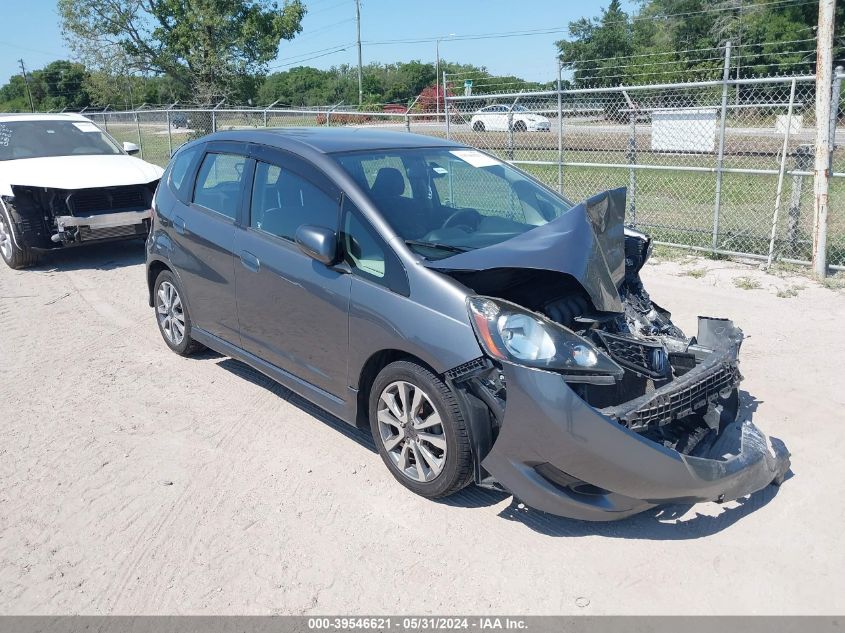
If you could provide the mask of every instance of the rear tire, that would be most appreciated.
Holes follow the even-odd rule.
[[[24,269],[35,265],[38,260],[38,256],[35,252],[28,248],[19,248],[15,242],[15,237],[4,212],[0,211],[0,256],[7,265],[13,269]]]
[[[473,130],[476,132],[484,132],[485,130],[485,124],[481,121],[477,121],[473,123]]]
[[[452,391],[431,371],[413,362],[397,361],[385,367],[376,377],[371,390],[369,404],[369,418],[374,441],[385,464],[399,482],[412,491],[426,498],[441,498],[453,494],[466,486],[472,478],[473,462],[467,424],[458,401]]]
[[[525,132],[527,131],[527,127],[525,122],[523,121],[518,121],[514,124],[513,128],[515,132]]]
[[[159,330],[165,342],[172,351],[182,356],[189,356],[204,349],[204,346],[191,338],[192,323],[184,299],[184,294],[176,278],[170,270],[163,270],[156,279],[153,293],[156,319]]]

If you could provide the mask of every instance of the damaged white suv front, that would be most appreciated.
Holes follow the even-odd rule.
[[[79,114],[2,114],[0,118],[0,257],[12,268],[24,268],[35,264],[40,253],[56,249],[98,242],[145,237],[149,231],[153,195],[163,170],[132,155],[139,152],[136,144],[124,143],[122,147],[92,121]]]

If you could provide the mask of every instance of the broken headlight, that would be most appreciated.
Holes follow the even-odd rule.
[[[586,378],[607,377],[611,383],[623,375],[623,369],[590,342],[564,327],[517,305],[501,300],[478,296],[474,296],[467,299],[471,322],[482,348],[495,359],[537,368],[556,370],[567,374],[567,380],[577,381],[579,376]]]

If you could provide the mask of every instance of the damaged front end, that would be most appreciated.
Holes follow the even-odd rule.
[[[37,250],[47,250],[86,243],[144,237],[149,232],[152,202],[158,180],[143,184],[69,190],[45,187],[11,185],[12,195],[2,196],[2,202],[11,223],[13,234],[19,247]]]
[[[672,323],[670,314],[651,300],[638,274],[649,256],[652,241],[641,233],[623,228],[624,189],[599,195],[555,221],[519,237],[524,239],[537,232],[540,267],[533,267],[526,244],[496,246],[438,261],[434,266],[477,293],[468,299],[470,319],[486,357],[448,373],[446,378],[489,412],[492,430],[487,445],[476,445],[479,484],[504,487],[533,508],[586,521],[619,519],[663,503],[733,500],[782,481],[789,468],[789,454],[782,442],[765,437],[750,421],[740,419],[738,354],[744,335],[729,319],[700,317],[696,335],[690,338]],[[489,266],[479,258],[486,249]]]

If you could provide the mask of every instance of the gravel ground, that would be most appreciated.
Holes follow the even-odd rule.
[[[505,495],[471,488],[440,504],[416,497],[391,479],[367,436],[322,413],[238,362],[212,354],[184,360],[169,352],[159,337],[145,294],[142,245],[134,242],[63,253],[31,271],[0,271],[0,613],[173,614],[457,613],[582,614],[787,614],[844,613],[845,543],[841,536],[845,505],[838,487],[845,469],[844,390],[841,366],[845,353],[845,295],[800,277],[768,275],[749,265],[689,258],[648,264],[644,277],[655,300],[673,310],[676,322],[692,332],[697,314],[732,316],[750,336],[743,347],[744,399],[761,428],[785,441],[793,454],[793,476],[779,489],[771,487],[738,502],[662,508],[618,523],[590,524],[557,518],[520,507]]]

